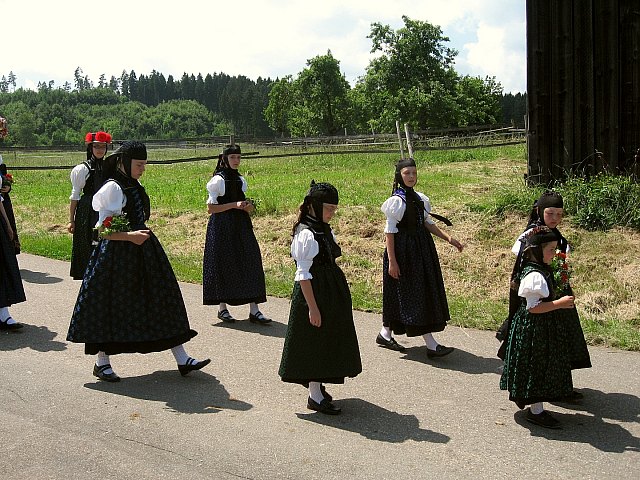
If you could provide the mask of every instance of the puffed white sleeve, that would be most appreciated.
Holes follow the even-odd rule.
[[[242,176],[240,176],[241,180],[242,183],[241,188],[244,193],[246,193],[247,189],[248,189],[248,185],[246,179]]]
[[[69,200],[80,200],[82,191],[85,185],[90,173],[89,168],[83,163],[78,165],[73,168],[70,175],[70,179],[72,184],[72,191]]]
[[[291,243],[291,256],[296,261],[297,269],[295,275],[294,281],[307,280],[311,280],[313,277],[309,270],[313,263],[313,258],[319,253],[319,246],[313,235],[312,231],[307,228],[300,228],[300,226]]]
[[[430,201],[428,197],[422,193],[418,192],[416,192],[419,196],[423,202],[424,206],[424,214],[425,222],[431,224],[435,224],[435,222],[431,216],[430,217],[431,206]]]
[[[520,235],[514,244],[512,248],[512,252],[516,255],[520,254],[521,244],[523,240],[526,235],[531,229],[528,229]]]
[[[541,303],[542,299],[548,297],[550,293],[548,285],[544,277],[541,273],[533,271],[529,273],[521,280],[518,292],[518,296],[525,298],[527,302],[527,309],[533,308]]]
[[[113,181],[108,181],[93,195],[92,204],[93,209],[99,213],[99,218],[96,226],[101,225],[104,219],[109,216],[120,215],[124,206],[126,205],[126,197],[117,183]]]
[[[401,221],[404,215],[406,207],[405,202],[398,195],[393,195],[386,200],[381,206],[381,210],[384,214],[386,218],[386,222],[384,230],[384,233],[398,233],[397,223]]]
[[[225,195],[225,183],[224,178],[220,175],[213,175],[209,181],[206,186],[209,195],[208,197],[207,204],[218,204],[218,197]]]

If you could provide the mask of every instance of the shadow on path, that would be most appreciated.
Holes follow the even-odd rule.
[[[469,374],[478,374],[493,373],[500,374],[500,368],[503,362],[498,358],[489,358],[481,357],[457,348],[450,354],[446,356],[437,358],[427,358],[426,346],[420,346],[418,347],[412,347],[407,349],[402,359],[427,364],[433,367],[449,370],[454,370]]]
[[[42,352],[55,351],[64,351],[67,347],[67,343],[53,340],[59,333],[50,330],[45,326],[38,326],[25,324],[22,329],[15,331],[0,331],[0,351],[8,351],[26,348]]]
[[[413,415],[403,415],[386,409],[361,399],[352,398],[348,399],[335,400],[334,404],[342,408],[342,413],[336,417],[315,412],[307,414],[297,413],[298,418],[323,425],[357,433],[371,440],[393,443],[398,443],[410,440],[418,442],[446,443],[451,439],[443,434],[426,429],[420,428],[418,419]]]
[[[63,282],[63,278],[49,276],[49,273],[45,272],[32,271],[25,269],[20,270],[22,280],[29,283],[40,284],[51,284]]]
[[[104,382],[96,379],[96,383],[87,383],[83,385],[88,389],[145,400],[165,403],[167,407],[176,412],[193,414],[212,413],[217,413],[223,410],[236,410],[245,411],[253,408],[251,404],[232,398],[218,379],[214,376],[201,371],[193,372],[186,377],[182,377],[175,369],[170,371],[157,371],[146,375],[135,377],[123,377],[121,381],[116,383]]]

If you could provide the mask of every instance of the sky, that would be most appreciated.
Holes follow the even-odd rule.
[[[459,74],[483,77],[493,75],[507,93],[526,92],[526,57],[525,0],[273,0],[236,0],[224,2],[213,0],[107,0],[100,2],[81,0],[0,0],[0,78],[12,71],[17,77],[17,86],[35,89],[40,81],[55,81],[54,87],[74,82],[74,73],[77,67],[96,84],[101,74],[119,77],[123,70],[148,75],[153,70],[179,79],[184,72],[190,74],[225,73],[232,76],[243,75],[254,80],[259,77],[275,79],[290,75],[295,77],[307,66],[307,61],[330,50],[348,81],[353,85],[363,75],[372,58],[370,34],[372,23],[377,22],[396,30],[403,27],[402,15],[439,26],[450,41],[445,45],[458,51],[454,67]]]

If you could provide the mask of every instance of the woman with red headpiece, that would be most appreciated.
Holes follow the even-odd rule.
[[[70,200],[68,232],[73,234],[73,242],[70,275],[77,280],[82,280],[91,252],[97,242],[93,230],[98,218],[98,213],[93,210],[91,206],[94,193],[100,188],[103,182],[102,173],[102,163],[106,153],[108,145],[112,140],[112,135],[103,131],[86,133],[85,142],[87,146],[87,160],[73,168],[70,177],[72,185]]]

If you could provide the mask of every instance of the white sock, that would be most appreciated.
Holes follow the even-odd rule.
[[[530,409],[531,413],[536,415],[541,414],[544,410],[543,406],[543,402],[539,402],[531,405],[530,404]]]
[[[429,350],[436,350],[438,345],[440,345],[438,343],[433,336],[432,333],[427,333],[423,335],[423,339],[425,340],[426,345]]]
[[[5,322],[9,325],[13,324],[17,322],[11,318],[8,307],[3,307],[1,308],[0,309],[0,321]]]
[[[308,386],[309,393],[309,397],[317,403],[321,403],[324,398],[324,397],[321,390],[321,383],[319,382],[309,382],[309,388]]]
[[[223,311],[223,310],[227,309],[227,304],[225,303],[220,303],[219,306],[219,311]]]
[[[380,335],[386,340],[391,340],[392,336],[392,333],[390,327],[383,326],[380,332]]]
[[[99,367],[110,364],[110,360],[109,355],[101,351],[100,350],[97,355],[96,364]],[[111,368],[104,370],[104,374],[109,374],[114,373],[112,368],[111,370]]]
[[[258,305],[255,303],[250,303],[250,313],[253,315],[255,315],[260,311]]]
[[[175,358],[176,362],[180,365],[185,365],[189,359],[190,358],[185,349],[183,345],[180,345],[175,347],[171,348],[171,351]]]

